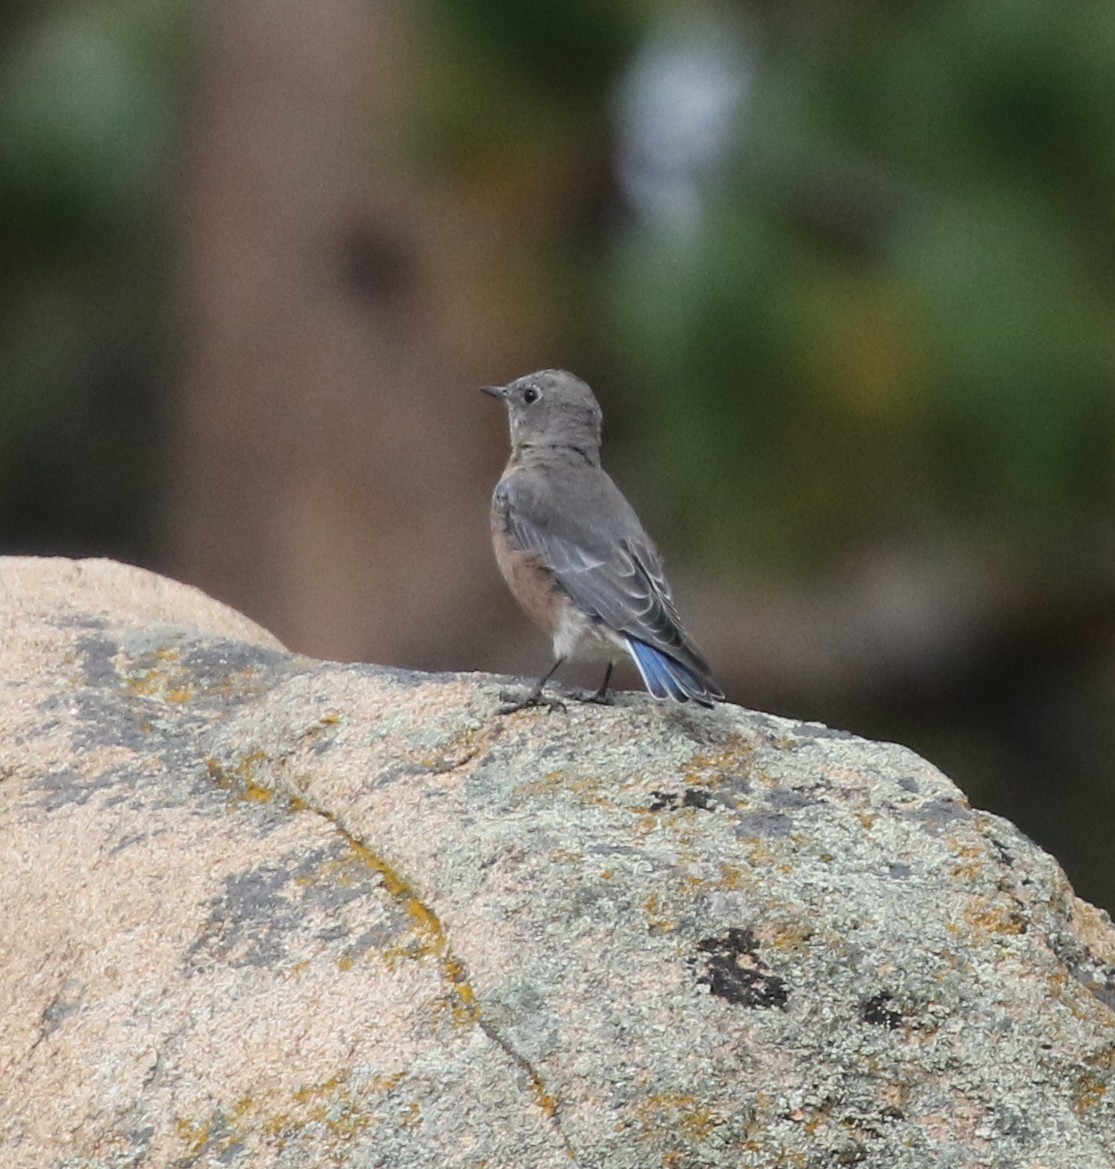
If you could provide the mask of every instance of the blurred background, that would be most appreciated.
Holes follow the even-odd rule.
[[[1115,907],[1115,7],[1105,0],[984,0],[685,3],[678,0],[219,0],[25,0],[4,5],[0,26],[0,552],[116,556],[196,583],[310,655],[432,669],[541,673],[550,648],[517,611],[498,578],[487,538],[488,496],[507,454],[503,411],[475,388],[546,366],[568,366],[594,384],[606,412],[606,462],[664,551],[682,611],[733,701],[905,743],[934,760],[979,804],[1007,816],[1059,858],[1082,896]]]

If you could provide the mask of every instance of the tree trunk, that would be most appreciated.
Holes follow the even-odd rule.
[[[164,561],[172,572],[244,611],[299,651],[339,659],[367,658],[421,667],[478,664],[491,628],[477,617],[496,584],[487,535],[487,495],[502,462],[503,423],[474,390],[482,383],[523,372],[521,357],[477,323],[498,317],[476,258],[477,233],[384,160],[407,73],[407,6],[331,0],[226,1],[204,7],[201,32],[204,68],[195,102],[184,199],[187,336],[185,369],[175,406],[170,510]]]

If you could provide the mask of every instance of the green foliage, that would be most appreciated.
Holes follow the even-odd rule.
[[[409,152],[411,164],[442,179],[503,186],[517,183],[527,189],[550,180],[560,184],[563,161],[607,137],[608,97],[616,75],[634,47],[646,17],[640,0],[617,0],[608,4],[587,0],[556,4],[541,0],[425,0],[417,7],[426,70],[410,92]]]
[[[162,215],[187,38],[182,35],[182,7],[176,0],[118,2],[95,5],[60,4],[26,9],[10,32],[0,72],[0,247],[6,259],[0,274],[0,519],[12,547],[94,548],[105,537],[134,550],[138,536],[135,529],[153,503],[138,491],[152,442],[145,428],[153,416],[150,380],[164,356],[168,251]]]
[[[956,0],[948,5],[844,6],[821,17],[802,9],[769,23],[733,169],[690,241],[646,229],[628,239],[615,285],[616,318],[632,355],[630,374],[656,404],[646,429],[670,447],[656,463],[676,476],[671,495],[723,501],[723,513],[708,526],[695,502],[685,524],[713,558],[820,568],[872,536],[929,525],[962,540],[1004,539],[1025,556],[1115,503],[1110,448],[1115,426],[1115,356],[1109,323],[1115,313],[1115,207],[1110,198],[1115,131],[1115,16],[1109,6],[1025,0]]]

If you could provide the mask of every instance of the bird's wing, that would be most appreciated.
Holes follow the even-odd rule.
[[[707,676],[710,669],[683,630],[658,553],[628,503],[605,472],[595,469],[578,475],[570,491],[559,477],[543,483],[527,475],[512,475],[500,483],[495,500],[504,515],[510,537],[517,546],[540,557],[575,603],[586,612],[616,631],[639,640],[680,661],[700,675]]]

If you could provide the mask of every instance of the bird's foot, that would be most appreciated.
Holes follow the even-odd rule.
[[[500,693],[500,698],[503,704],[498,709],[497,714],[506,715],[526,709],[537,707],[544,707],[548,710],[565,710],[567,705],[560,699],[546,695],[539,689],[535,689],[524,698],[520,700],[514,700],[510,693],[505,691]]]
[[[610,706],[615,703],[611,694],[607,689],[602,688],[592,692],[584,691],[576,692],[572,695],[577,701],[588,704],[593,704],[605,706]]]

